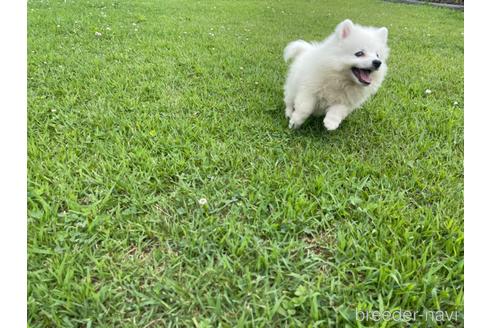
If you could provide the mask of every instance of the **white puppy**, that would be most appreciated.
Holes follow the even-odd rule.
[[[288,75],[285,85],[285,115],[289,120],[289,128],[299,128],[310,115],[324,116],[324,126],[329,130],[335,130],[346,116],[359,107],[373,94],[377,91],[383,81],[387,69],[386,62],[389,52],[387,45],[388,30],[384,27],[378,28],[355,25],[348,19],[339,24],[333,34],[320,43],[310,43],[300,40],[289,43],[283,52],[285,61],[293,60]]]

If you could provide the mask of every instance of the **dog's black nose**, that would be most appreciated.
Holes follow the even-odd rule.
[[[381,61],[379,60],[373,60],[372,63],[376,70],[377,69],[381,66]]]

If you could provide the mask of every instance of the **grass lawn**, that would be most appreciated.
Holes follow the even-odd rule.
[[[356,310],[463,311],[463,12],[431,7],[372,1],[343,0],[317,1],[50,1],[28,1],[28,322],[30,327],[152,327],[175,326],[219,327],[316,326],[323,327],[382,326],[382,323],[356,321]],[[283,111],[283,84],[287,67],[282,58],[283,47],[294,39],[321,40],[345,17],[362,24],[388,27],[391,51],[388,76],[378,94],[352,115],[334,132],[325,131],[321,119],[310,119],[300,130],[289,131]],[[462,315],[447,325],[462,326]],[[426,327],[425,319],[417,318],[416,326]],[[401,327],[401,323],[388,321],[386,327]]]

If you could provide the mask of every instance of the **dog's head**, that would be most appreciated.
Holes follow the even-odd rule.
[[[387,44],[388,31],[386,27],[379,28],[356,25],[347,19],[342,22],[336,27],[335,36],[337,46],[337,57],[341,59],[342,68],[348,78],[355,83],[362,86],[367,86],[382,82],[387,69],[386,60],[389,54],[389,50]]]

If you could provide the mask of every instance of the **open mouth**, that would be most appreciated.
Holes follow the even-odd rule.
[[[352,72],[356,78],[357,78],[360,83],[366,86],[368,85],[372,82],[372,78],[370,77],[370,73],[373,71],[369,69],[363,69],[355,67],[352,67]]]

